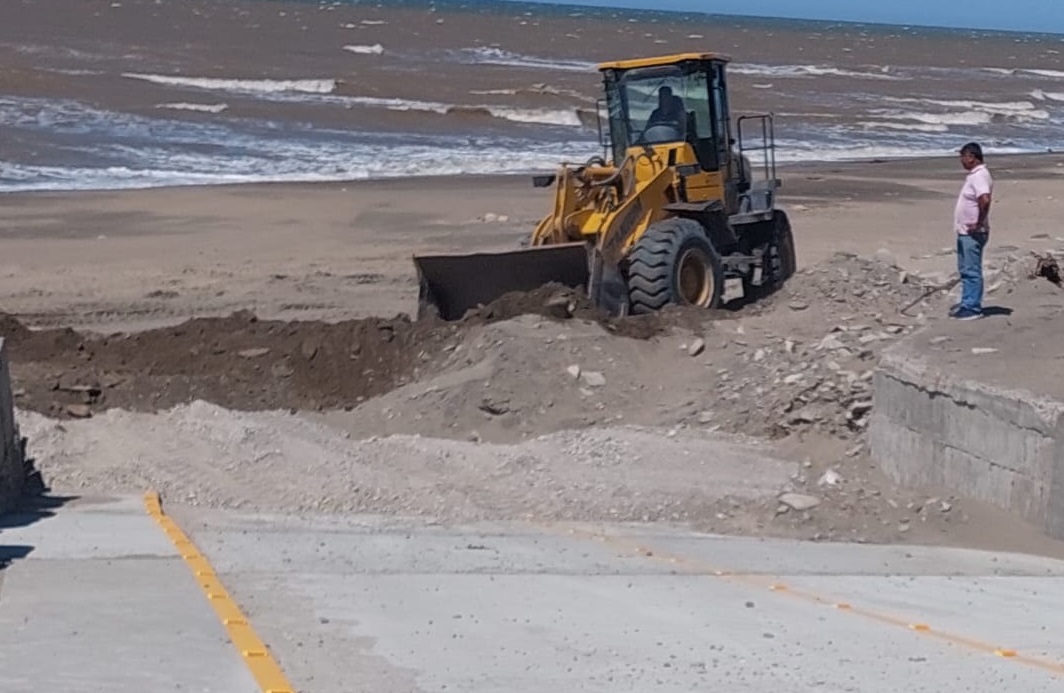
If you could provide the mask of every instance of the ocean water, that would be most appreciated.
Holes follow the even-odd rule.
[[[61,19],[41,0],[23,0],[20,11],[5,4],[0,15],[0,192],[120,188],[278,181],[329,181],[437,175],[534,172],[599,154],[595,109],[600,81],[594,66],[602,59],[693,50],[729,52],[733,114],[772,112],[776,116],[777,158],[780,163],[948,155],[969,139],[981,141],[990,153],[1042,152],[1064,148],[1064,37],[748,19],[506,3],[402,2],[378,4],[200,0],[193,3],[88,1]]]

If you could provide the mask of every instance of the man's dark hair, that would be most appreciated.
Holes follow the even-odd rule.
[[[972,142],[964,145],[960,151],[961,155],[966,154],[970,155],[980,162],[984,162],[984,158],[982,148],[978,143]]]

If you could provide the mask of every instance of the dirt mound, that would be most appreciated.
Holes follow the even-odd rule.
[[[778,439],[804,435],[837,442],[843,451],[859,457],[872,407],[872,374],[883,350],[934,320],[945,319],[949,293],[928,293],[939,281],[899,269],[887,260],[840,254],[827,263],[802,270],[780,291],[764,301],[714,320],[702,311],[694,320],[691,311],[666,311],[656,318],[671,327],[649,340],[611,340],[597,324],[576,320],[563,322],[528,316],[471,329],[435,362],[432,376],[386,394],[332,420],[354,435],[409,434],[510,443],[556,430],[623,423],[653,426],[702,428]],[[1023,276],[997,272],[998,294],[1010,292]]]
[[[555,283],[549,283],[535,290],[526,292],[511,292],[503,295],[490,304],[470,311],[460,322],[464,326],[483,325],[529,315],[537,315],[560,320],[575,319],[599,324],[610,333],[636,339],[649,339],[677,328],[695,328],[710,320],[724,317],[728,314],[722,311],[708,312],[698,309],[671,307],[654,314],[613,318],[593,304],[585,292]]]
[[[200,399],[238,410],[288,409],[315,410],[350,408],[421,377],[471,332],[483,326],[527,314],[599,324],[615,335],[646,340],[692,318],[671,314],[613,320],[591,305],[584,294],[557,286],[547,286],[535,292],[507,295],[455,322],[413,322],[404,316],[327,323],[314,321],[291,322],[258,320],[251,312],[239,312],[223,318],[197,318],[173,327],[109,336],[82,334],[70,329],[30,330],[12,316],[0,315],[0,334],[9,341],[18,406],[60,417],[83,417],[115,407],[137,411],[154,411]]]
[[[665,310],[647,324],[669,327],[650,340],[610,340],[598,324],[577,320],[563,322],[528,316],[471,329],[435,361],[433,375],[364,403],[349,415],[333,416],[334,421],[358,437],[380,434],[415,434],[496,442],[514,442],[551,431],[624,422],[638,425],[703,428],[775,438],[810,432],[845,441],[848,450],[860,439],[871,408],[871,374],[881,350],[925,323],[920,317],[901,315],[897,309],[924,294],[923,284],[876,260],[841,255],[827,264],[801,271],[783,291],[760,303],[716,319],[703,311]],[[930,297],[925,312],[946,298]]]
[[[29,329],[25,326],[15,317],[5,314],[0,314],[0,336],[6,340],[9,346],[18,341],[26,339],[31,333]]]
[[[59,416],[87,416],[112,407],[151,412],[200,399],[238,410],[288,409],[315,410],[350,409],[412,383],[449,373],[464,384],[440,386],[430,393],[398,394],[364,417],[392,431],[466,438],[477,433],[504,441],[564,428],[623,420],[648,425],[712,425],[722,430],[779,437],[813,429],[843,439],[861,435],[870,407],[871,374],[881,349],[926,323],[926,315],[945,315],[946,293],[924,296],[935,282],[901,270],[885,259],[839,255],[830,262],[802,270],[779,292],[741,310],[668,309],[655,315],[612,319],[599,312],[580,292],[553,285],[528,293],[507,295],[454,323],[412,322],[404,316],[332,323],[264,321],[249,313],[192,320],[177,326],[129,334],[91,337],[68,329],[31,331],[11,317],[0,316],[0,333],[9,340],[18,407]],[[1003,293],[1028,277],[996,269],[992,283]],[[540,316],[506,329],[493,329],[527,315]],[[473,367],[490,362],[491,375],[482,375]],[[610,335],[637,339],[610,340]]]
[[[549,432],[622,422],[646,425],[672,425],[682,402],[699,398],[711,359],[693,357],[679,346],[695,342],[692,334],[679,331],[650,340],[614,338],[599,324],[580,320],[556,321],[531,314],[465,331],[460,342],[447,346],[433,365],[433,374],[364,403],[353,411],[331,414],[329,419],[358,437],[394,434],[408,434],[499,442],[515,442]],[[699,333],[710,333],[714,328],[708,324]]]
[[[424,328],[403,318],[358,320],[340,323],[260,321],[249,313],[238,313],[225,318],[195,319],[173,327],[107,337],[83,335],[71,330],[29,331],[10,318],[4,319],[3,332],[9,338],[18,406],[59,415],[85,416],[91,410],[119,407],[135,410],[154,410],[202,398],[235,409],[289,408],[318,409],[348,406],[389,390],[418,375],[418,369],[455,336],[456,328]]]

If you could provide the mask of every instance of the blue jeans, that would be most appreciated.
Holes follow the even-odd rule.
[[[984,285],[982,261],[983,251],[988,239],[988,233],[972,233],[968,235],[957,234],[957,253],[958,271],[961,279],[962,289],[962,295],[959,309],[981,312]]]

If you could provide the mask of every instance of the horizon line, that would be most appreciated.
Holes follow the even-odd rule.
[[[977,32],[982,34],[1060,37],[1064,40],[1064,31],[1047,31],[1012,29],[996,29],[938,24],[924,24],[916,22],[899,23],[876,21],[865,21],[770,15],[756,15],[731,12],[707,12],[695,10],[663,9],[628,7],[609,5],[594,5],[584,4],[577,0],[499,0],[502,2],[515,5],[549,5],[561,8],[604,10],[613,10],[637,13],[708,17],[722,17],[737,19],[807,22],[821,24],[907,29],[933,30],[959,32]]]

